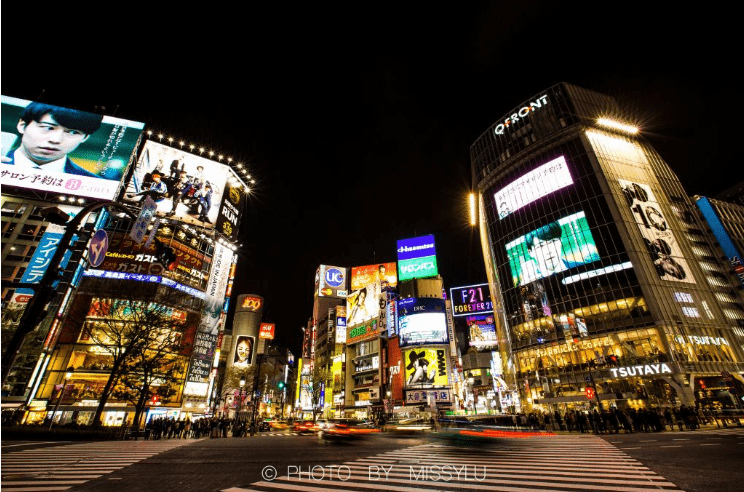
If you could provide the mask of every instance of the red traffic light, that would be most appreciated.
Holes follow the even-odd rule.
[[[588,399],[594,399],[595,397],[595,392],[594,388],[590,387],[586,387],[585,390],[585,394]]]

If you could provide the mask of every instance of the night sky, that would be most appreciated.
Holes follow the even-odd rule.
[[[319,263],[349,267],[396,260],[396,239],[435,234],[440,272],[447,288],[486,281],[478,235],[467,225],[466,196],[471,187],[469,147],[499,117],[551,85],[564,81],[614,96],[680,178],[690,194],[714,194],[744,179],[739,155],[735,155],[733,117],[739,111],[737,66],[728,52],[735,32],[712,12],[650,12],[647,3],[598,8],[595,3],[568,10],[562,3],[524,2],[506,7],[494,1],[440,9],[428,3],[406,8],[368,4],[369,11],[328,10],[314,4],[301,9],[283,4],[271,12],[241,6],[239,11],[204,12],[179,4],[171,9],[127,11],[133,4],[122,4],[87,21],[79,11],[62,29],[58,11],[35,23],[14,43],[7,21],[25,15],[4,4],[1,91],[6,95],[77,108],[144,122],[146,128],[213,149],[247,165],[257,182],[241,225],[242,243],[235,292],[259,294],[266,298],[264,321],[277,323],[277,342],[299,352],[301,329],[311,315],[313,278]]]

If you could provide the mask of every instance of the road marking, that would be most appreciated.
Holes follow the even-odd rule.
[[[712,446],[721,445],[717,443],[706,444],[708,443],[704,443],[700,445],[703,446]]]
[[[669,448],[672,447],[676,448],[683,447],[680,445],[663,445],[659,447],[665,448]]]
[[[691,439],[687,438],[676,438],[672,440],[676,441],[688,441]]]

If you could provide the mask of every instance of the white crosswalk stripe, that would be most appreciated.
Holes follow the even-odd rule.
[[[113,441],[67,445],[50,448],[44,447],[13,452],[3,451],[1,459],[2,477],[0,483],[3,492],[50,492],[67,490],[75,485],[81,484],[148,458],[159,453],[188,444],[195,441],[173,439],[160,441]]]
[[[266,480],[254,483],[247,488],[232,487],[229,492],[288,490],[306,492],[340,492],[348,490],[364,491],[411,492],[423,490],[439,491],[449,490],[513,492],[521,491],[560,492],[602,491],[623,492],[679,491],[678,487],[641,464],[599,437],[593,436],[561,436],[504,440],[488,446],[452,446],[448,444],[431,443],[384,453],[332,466],[290,467],[276,477],[263,475]]]

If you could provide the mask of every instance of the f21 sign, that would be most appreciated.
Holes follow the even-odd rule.
[[[464,316],[482,313],[488,313],[493,314],[493,305],[488,284],[480,284],[468,286],[450,288],[450,292],[453,311],[454,316]]]

